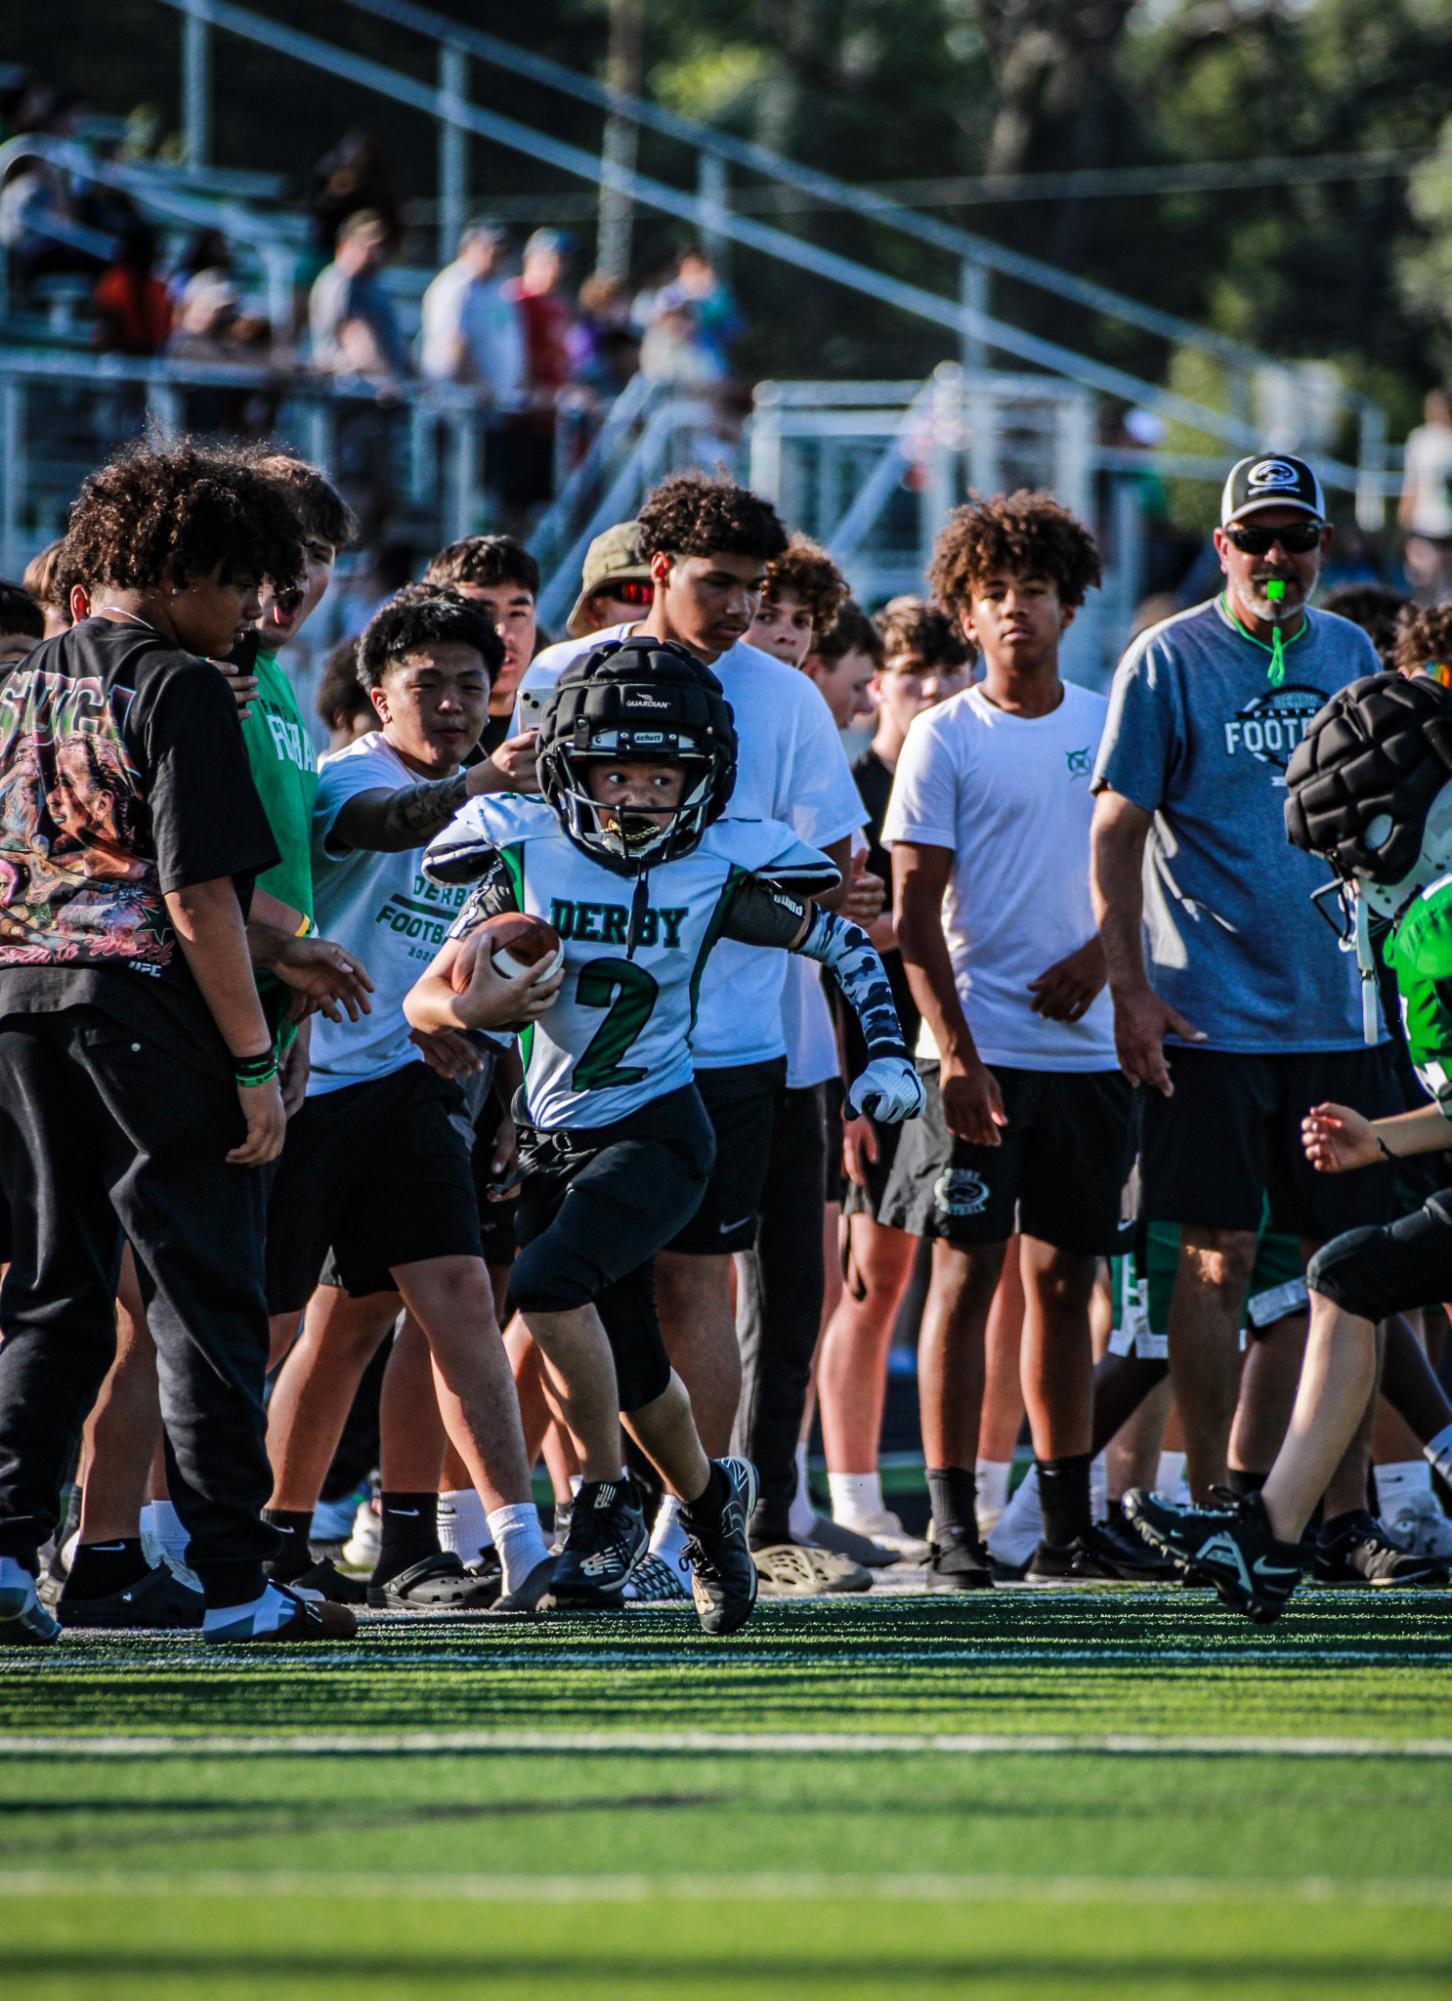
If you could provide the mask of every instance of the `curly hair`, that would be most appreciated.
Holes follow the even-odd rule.
[[[276,484],[232,453],[183,440],[166,444],[143,441],[125,447],[85,479],[71,513],[64,560],[71,576],[88,584],[140,591],[156,590],[165,578],[178,587],[216,572],[224,583],[239,577],[268,578],[280,589],[292,588],[302,577],[302,541],[294,509]]]
[[[883,664],[884,650],[882,637],[877,627],[850,596],[843,602],[833,623],[824,633],[814,637],[810,655],[820,663],[835,668],[848,653],[859,652],[867,654],[879,668]]]
[[[766,580],[762,593],[763,602],[775,602],[785,591],[794,594],[811,616],[814,633],[823,633],[832,625],[849,593],[848,583],[825,550],[804,534],[792,533],[785,552],[768,562]]]
[[[941,608],[920,597],[903,595],[890,601],[877,615],[876,622],[887,656],[912,655],[927,667],[959,668],[969,665],[976,656],[976,651],[955,621]]]
[[[788,535],[770,502],[724,478],[693,471],[666,478],[649,493],[637,517],[637,540],[641,561],[648,564],[657,553],[700,558],[719,553],[752,557],[768,563],[782,556],[788,546]]]
[[[1452,666],[1452,602],[1427,606],[1406,605],[1402,611],[1395,630],[1393,661],[1396,670],[1405,675],[1418,673],[1428,665]]]
[[[358,640],[354,637],[341,640],[330,649],[323,659],[315,697],[315,712],[326,728],[333,729],[372,708],[367,692],[359,678],[357,660]]]
[[[935,597],[953,615],[967,608],[976,588],[999,572],[1046,577],[1053,582],[1064,607],[1077,607],[1103,574],[1099,552],[1089,531],[1047,492],[1021,489],[1011,494],[976,499],[952,512],[936,541],[928,578]]]
[[[357,534],[358,522],[345,501],[318,467],[291,452],[269,443],[236,449],[239,459],[280,488],[291,503],[304,538],[327,543],[337,552],[347,547]]]
[[[379,685],[389,668],[402,662],[411,652],[434,645],[455,644],[473,648],[480,654],[491,681],[504,661],[505,648],[486,610],[448,586],[417,584],[405,587],[376,611],[357,642],[357,675],[365,689]]]
[[[1387,669],[1394,668],[1399,619],[1402,614],[1411,610],[1410,599],[1390,586],[1374,583],[1347,583],[1329,590],[1321,602],[1324,610],[1349,620],[1367,633]]]
[[[448,545],[431,558],[422,580],[429,585],[472,585],[478,587],[497,587],[513,584],[537,597],[541,580],[538,562],[520,542],[506,534],[469,536]]]

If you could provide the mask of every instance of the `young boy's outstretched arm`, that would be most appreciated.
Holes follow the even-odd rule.
[[[903,1037],[886,971],[864,928],[812,903],[769,877],[744,876],[735,894],[721,935],[751,945],[787,949],[818,960],[826,967],[861,1024],[868,1055],[868,1065],[847,1091],[847,1108],[891,1125],[920,1115],[925,1101],[922,1085]]]

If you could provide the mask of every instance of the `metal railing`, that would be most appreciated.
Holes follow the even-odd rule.
[[[477,531],[486,513],[484,405],[474,391],[462,386],[409,382],[390,390],[388,405],[380,405],[375,387],[361,379],[238,364],[136,359],[0,347],[0,571],[13,577],[36,550],[57,533],[79,481],[96,460],[147,423],[165,436],[190,428],[189,401],[204,392],[247,392],[268,400],[273,415],[268,427],[349,486],[348,476],[337,473],[339,432],[352,411],[392,410],[385,462],[374,472],[440,543]]]

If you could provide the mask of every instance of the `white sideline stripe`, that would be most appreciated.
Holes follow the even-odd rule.
[[[410,1875],[397,1873],[200,1871],[195,1873],[87,1869],[85,1894],[159,1897],[366,1899],[390,1906],[400,1899],[517,1904],[692,1902],[821,1900],[950,1903],[968,1899],[1068,1904],[1136,1903],[1216,1906],[1224,1903],[1452,1907],[1452,1884],[1446,1879],[1303,1878],[1238,1880],[1182,1876],[1137,1878],[992,1874],[877,1875],[810,1873],[663,1875]],[[0,1896],[22,1898],[74,1893],[75,1872],[58,1868],[0,1871]]]
[[[484,1730],[226,1735],[15,1735],[0,1740],[0,1757],[62,1756],[76,1758],[428,1755],[450,1751],[537,1752],[568,1754],[653,1754],[720,1753],[809,1755],[920,1754],[957,1756],[1058,1755],[1078,1753],[1099,1756],[1223,1756],[1442,1761],[1452,1759],[1452,1738],[1411,1739],[1115,1733],[1077,1736],[1065,1734],[893,1733],[734,1732],[697,1729],[679,1730]]]

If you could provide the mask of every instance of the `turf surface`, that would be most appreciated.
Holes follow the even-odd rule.
[[[0,1930],[6,1991],[29,1996],[404,1996],[451,1993],[621,1995],[952,1993],[1099,1996],[1446,1996],[1452,1965],[1452,1594],[1306,1593],[1274,1631],[1256,1630],[1198,1592],[1109,1588],[766,1605],[737,1640],[708,1642],[688,1614],[656,1610],[498,1630],[479,1620],[377,1618],[351,1645],[260,1652],[205,1648],[194,1638],[70,1638],[45,1653],[0,1653]]]

